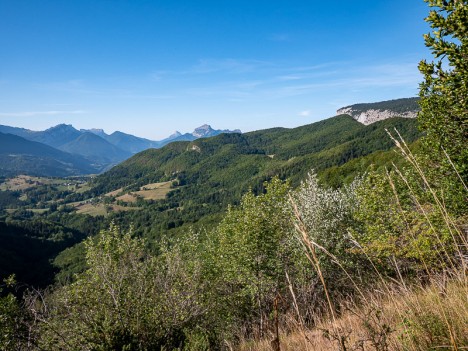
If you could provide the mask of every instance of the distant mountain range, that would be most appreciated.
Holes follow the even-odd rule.
[[[72,125],[60,124],[43,131],[34,131],[22,128],[0,125],[0,176],[23,173],[32,175],[55,176],[61,176],[96,173],[101,173],[111,168],[135,154],[148,149],[160,148],[172,142],[193,141],[200,138],[214,137],[220,134],[241,134],[241,130],[216,130],[206,124],[197,128],[191,133],[183,134],[177,131],[163,140],[155,141],[116,131],[109,135],[102,129],[77,130]],[[348,115],[364,125],[370,124],[393,117],[415,117],[419,109],[417,98],[406,98],[375,103],[351,105],[338,110],[336,115]]]
[[[34,131],[22,128],[0,125],[0,158],[2,162],[0,169],[0,175],[8,175],[22,173],[47,176],[62,176],[82,174],[99,173],[110,168],[138,152],[152,148],[159,148],[171,142],[178,141],[192,141],[199,138],[215,136],[224,133],[241,133],[240,130],[231,131],[227,130],[216,130],[207,124],[197,128],[191,133],[183,134],[176,132],[167,138],[159,141],[154,141],[117,131],[109,135],[102,129],[77,130],[72,125],[60,124],[43,131]],[[16,136],[16,138],[6,137],[8,135]]]

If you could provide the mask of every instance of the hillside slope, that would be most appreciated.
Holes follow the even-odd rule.
[[[168,229],[203,220],[211,220],[223,212],[229,204],[237,203],[242,195],[250,189],[257,193],[263,190],[263,182],[277,175],[284,179],[289,178],[293,185],[297,185],[312,168],[319,172],[333,166],[338,166],[356,158],[381,150],[389,150],[394,145],[384,130],[397,128],[409,143],[419,138],[415,119],[393,118],[365,126],[355,120],[350,116],[342,115],[309,125],[292,129],[278,128],[243,134],[222,134],[213,138],[200,139],[190,142],[174,142],[162,148],[143,151],[96,178],[92,184],[93,188],[90,192],[94,196],[122,188],[126,191],[135,190],[146,184],[163,181],[173,181],[177,186],[168,194],[166,199],[151,203],[134,212],[119,214],[120,221],[127,223],[132,222],[143,232],[152,232],[156,235]]]
[[[86,132],[81,134],[75,139],[59,147],[62,150],[74,154],[79,154],[95,162],[100,163],[104,166],[110,164],[117,163],[129,157],[130,153],[120,149],[98,136],[90,132]]]
[[[93,167],[90,162],[82,157],[61,151],[47,145],[31,141],[15,135],[0,133],[0,175],[9,176],[20,174],[27,174],[39,176],[66,176],[84,174],[88,174],[97,172],[97,168]]]

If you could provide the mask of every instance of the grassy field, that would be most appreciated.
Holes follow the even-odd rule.
[[[83,192],[90,189],[89,185],[83,181],[70,179],[60,178],[54,178],[38,177],[23,175],[19,175],[19,176],[5,180],[4,182],[0,183],[0,191],[4,191],[8,190],[13,191],[23,191],[37,187],[48,185],[54,186],[60,191],[72,190],[79,193]]]
[[[78,205],[76,206],[77,212],[77,213],[82,214],[88,214],[92,216],[104,216],[108,213],[106,208],[107,206],[103,204],[97,204],[86,203],[86,204]]]
[[[140,196],[142,197],[146,200],[155,200],[164,199],[168,192],[170,192],[171,188],[171,182],[163,182],[159,183],[153,183],[145,185],[140,188],[140,191],[135,192],[135,194]]]
[[[127,193],[127,194],[122,195],[116,198],[116,200],[122,201],[126,203],[133,203],[137,201],[137,196],[135,194],[131,193]]]
[[[27,195],[26,191],[33,188],[50,185],[55,187],[56,190],[63,191],[70,190],[78,193],[82,193],[90,189],[90,185],[82,180],[78,180],[59,178],[44,178],[21,175],[14,178],[8,179],[0,184],[0,191],[7,191],[5,190],[25,192],[20,197],[21,200],[27,200]],[[145,200],[155,200],[164,199],[166,195],[171,189],[171,182],[161,182],[143,185],[138,191],[124,193],[123,187],[107,193],[103,197],[116,197],[116,199],[128,204],[132,204],[136,203],[139,197]],[[127,206],[122,206],[99,199],[90,199],[65,204],[74,207],[77,213],[82,214],[88,214],[92,216],[105,216],[111,212],[131,211],[137,209],[137,207]],[[37,209],[32,212],[39,213],[47,211],[47,209]]]
[[[75,203],[75,208],[79,214],[87,214],[93,216],[93,217],[98,216],[105,216],[112,212],[132,211],[138,209],[138,207],[127,207],[113,204],[93,203]]]
[[[145,200],[159,200],[164,199],[167,193],[171,191],[171,182],[161,182],[155,183],[147,184],[141,187],[139,191],[133,192],[129,192],[125,194],[122,194],[115,199],[127,203],[135,203],[139,196]],[[118,195],[122,192],[122,188],[105,194],[107,196],[114,196]]]
[[[0,185],[0,190],[20,191],[25,190],[39,186],[44,185],[62,185],[67,181],[64,179],[58,179],[37,177],[22,175],[12,178],[8,179]]]
[[[122,192],[123,190],[123,188],[119,188],[119,189],[109,192],[105,194],[104,195],[104,196],[111,197],[116,196]]]

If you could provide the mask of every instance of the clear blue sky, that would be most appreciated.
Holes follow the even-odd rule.
[[[359,102],[370,102],[417,95],[420,76],[416,66],[421,58],[430,58],[430,54],[424,46],[422,35],[430,30],[423,20],[429,10],[423,0],[301,1],[253,0],[217,1],[99,0],[0,0],[0,123],[39,130],[61,123],[73,124],[77,128],[103,128],[109,133],[118,130],[153,139],[161,139],[175,130],[187,132],[206,122],[219,129],[240,129],[247,131],[277,126],[290,127],[302,125],[333,116],[337,108]]]

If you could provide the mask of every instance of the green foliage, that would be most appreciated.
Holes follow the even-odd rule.
[[[353,159],[340,166],[332,166],[318,173],[320,183],[336,188],[340,187],[347,184],[351,184],[355,178],[364,175],[367,171],[372,170],[385,172],[386,168],[393,164],[400,168],[406,166],[407,164],[404,158],[394,149],[386,151],[378,151],[371,154]],[[418,140],[408,145],[410,149],[413,153],[421,154],[421,142],[418,138]]]
[[[444,1],[436,0],[425,0],[432,9],[426,19],[433,31],[424,37],[426,46],[430,48],[437,61],[428,63],[424,60],[420,62],[419,68],[424,77],[424,82],[420,84],[421,110],[418,118],[422,129],[427,133],[426,141],[438,161],[439,159],[446,171],[453,171],[445,158],[436,155],[443,149],[447,152],[464,181],[468,181],[468,104],[467,100],[468,92],[468,28],[466,24],[468,20],[468,2],[457,0]]]
[[[0,350],[5,351],[17,349],[21,349],[22,343],[27,337],[27,330],[23,322],[24,318],[24,314],[16,297],[11,292],[7,293],[3,292],[5,288],[13,288],[16,284],[14,275],[12,275],[3,280],[3,284],[0,284]]]
[[[131,233],[122,234],[118,228],[114,226],[102,232],[98,238],[86,240],[86,258],[88,269],[77,276],[76,281],[69,285],[60,288],[47,297],[40,314],[40,346],[49,350],[67,349],[72,350],[90,349],[97,350],[150,350],[171,347],[184,347],[186,330],[194,344],[202,341],[194,335],[194,327],[199,323],[206,310],[203,304],[200,270],[197,264],[186,264],[182,260],[182,251],[176,246],[170,251],[165,251],[158,257],[148,254],[142,239],[132,238]]]
[[[312,249],[307,242],[313,243],[322,274],[327,282],[329,292],[338,295],[344,295],[353,292],[354,288],[349,280],[350,275],[359,276],[360,281],[364,279],[365,264],[360,256],[353,252],[355,245],[349,234],[356,226],[354,215],[358,207],[357,189],[361,186],[362,179],[358,178],[350,184],[337,189],[331,189],[319,185],[317,176],[311,172],[306,179],[293,194],[294,203],[297,207],[296,220],[298,226],[303,225],[303,231],[300,235],[306,235],[308,238],[301,238],[308,250]],[[318,301],[325,301],[322,293],[315,296]],[[317,286],[321,285],[317,276],[314,281]]]
[[[354,233],[365,253],[381,264],[381,268],[392,266],[397,262],[404,269],[413,271],[444,268],[452,263],[452,259],[457,251],[458,242],[454,239],[458,236],[454,218],[448,213],[446,208],[433,197],[430,186],[419,175],[414,173],[414,169],[409,168],[402,172],[398,170],[391,172],[370,172],[359,192],[359,209],[354,216],[363,225],[358,231]]]
[[[175,180],[180,184],[163,200],[141,203],[139,211],[132,211],[112,215],[114,221],[123,227],[130,223],[134,224],[136,233],[157,240],[168,231],[184,231],[187,227],[207,218],[219,217],[227,208],[228,204],[238,204],[243,194],[251,189],[256,194],[263,192],[263,183],[276,175],[283,179],[290,178],[293,186],[297,186],[312,167],[319,172],[329,167],[344,164],[348,161],[378,150],[389,150],[393,145],[383,129],[397,127],[411,142],[419,137],[414,119],[396,118],[364,126],[349,116],[338,116],[309,125],[292,129],[279,128],[243,134],[226,134],[211,138],[197,140],[193,142],[179,142],[170,144],[160,149],[144,151],[96,178],[88,195],[93,196],[123,187],[127,189],[134,189],[152,182],[171,180]]]
[[[303,258],[298,241],[292,236],[292,214],[287,198],[289,186],[275,177],[271,182],[266,185],[266,193],[256,196],[250,192],[244,195],[238,208],[230,207],[225,217],[215,231],[211,247],[213,265],[214,269],[211,274],[217,281],[221,289],[219,298],[224,302],[224,313],[228,319],[238,323],[237,328],[241,327],[256,331],[261,334],[265,332],[268,318],[272,311],[274,298],[280,294],[288,294],[285,290],[287,286],[285,272],[296,278],[302,268],[297,263]]]

